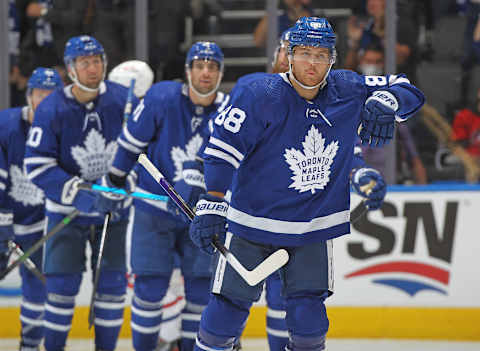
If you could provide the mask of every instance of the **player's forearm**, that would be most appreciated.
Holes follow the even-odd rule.
[[[419,111],[425,102],[425,98],[423,93],[413,85],[406,83],[402,83],[398,84],[394,84],[387,89],[394,94],[398,102],[398,110],[396,110],[396,121],[401,122],[406,120]]]
[[[223,197],[224,195],[231,186],[233,175],[235,170],[233,166],[226,162],[222,161],[209,159],[207,158],[204,165],[205,182],[206,184],[207,192],[215,196]]]

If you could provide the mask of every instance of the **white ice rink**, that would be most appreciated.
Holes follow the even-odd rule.
[[[476,351],[480,350],[480,342],[457,342],[435,341],[403,340],[371,339],[327,339],[327,351]],[[66,349],[68,351],[94,351],[93,341],[85,339],[70,339]],[[243,351],[259,351],[268,350],[267,339],[242,339]],[[18,351],[18,339],[0,339],[0,351]],[[133,351],[132,345],[130,339],[121,339],[118,344],[116,351]]]

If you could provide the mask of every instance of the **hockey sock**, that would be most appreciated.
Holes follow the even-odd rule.
[[[162,319],[162,299],[168,287],[169,279],[162,276],[148,276],[138,275],[135,281],[134,292],[134,296],[132,300],[131,313],[131,322],[133,345],[136,351],[150,351],[155,349],[158,341],[158,337]]]
[[[98,291],[96,295],[94,304],[95,318],[94,322],[95,326],[95,343],[97,348],[103,350],[114,350],[117,342],[118,337],[123,321],[123,315],[127,282],[125,272],[119,271],[105,271],[101,272],[99,279]]]
[[[45,305],[44,328],[44,346],[47,351],[63,351],[65,346],[67,337],[71,327],[71,323],[74,311],[75,297],[77,295],[81,281],[81,274],[60,274],[56,275],[46,275],[47,301]]]
[[[282,286],[279,273],[278,272],[269,276],[266,281],[267,318],[266,319],[268,340],[270,351],[284,351],[289,339],[287,327],[285,319],[286,314],[285,309],[285,299],[281,296]]]
[[[199,278],[193,279],[189,278],[185,278],[185,292],[186,304],[182,312],[182,327],[181,346],[181,350],[193,350],[195,342],[196,335],[198,331],[202,312],[208,303],[209,296],[210,278]]]
[[[20,319],[22,328],[21,333],[21,344],[20,351],[37,350],[42,340],[43,336],[44,302],[39,303],[28,301],[24,299],[21,304]]]

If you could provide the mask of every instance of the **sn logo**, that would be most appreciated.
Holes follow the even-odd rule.
[[[368,214],[352,225],[362,235],[369,237],[378,241],[378,248],[375,250],[367,249],[364,242],[360,241],[350,241],[347,247],[350,256],[361,260],[365,260],[374,257],[391,254],[395,246],[396,240],[404,240],[401,244],[401,254],[413,254],[415,250],[415,244],[417,240],[418,232],[418,227],[423,224],[427,247],[429,256],[435,258],[451,263],[456,224],[458,209],[458,202],[453,201],[447,202],[444,214],[443,227],[443,232],[442,234],[437,226],[431,202],[404,202],[403,215],[406,221],[403,236],[399,233],[395,234],[395,228],[386,227],[369,219]],[[384,217],[399,217],[397,209],[394,204],[385,201],[380,210]]]

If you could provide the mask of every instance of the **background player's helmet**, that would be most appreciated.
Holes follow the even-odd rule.
[[[224,56],[222,51],[218,45],[213,42],[200,41],[193,44],[187,54],[185,65],[186,73],[189,86],[195,93],[197,95],[203,98],[207,97],[215,93],[219,86],[223,76],[224,62]],[[195,89],[191,82],[191,75],[190,70],[192,66],[192,60],[212,60],[218,63],[220,72],[216,86],[209,92],[204,94]]]
[[[103,47],[98,40],[91,36],[85,35],[73,37],[68,40],[65,47],[64,56],[64,63],[67,68],[69,76],[72,81],[83,89],[87,91],[97,91],[98,89],[93,89],[86,87],[79,83],[77,78],[75,69],[74,62],[77,57],[83,56],[87,56],[100,55],[102,58],[104,68],[103,73],[105,78],[106,71],[107,67],[107,58]]]
[[[193,60],[212,60],[216,61],[219,65],[221,71],[223,71],[224,63],[224,55],[222,51],[218,45],[213,42],[199,41],[192,45],[190,49],[187,54],[186,61],[186,67],[190,68]]]
[[[331,59],[331,64],[335,63],[336,55],[335,45],[336,43],[336,36],[331,25],[325,18],[311,17],[301,17],[296,23],[289,33],[288,37],[289,44],[288,51],[289,55],[293,55],[293,49],[297,46],[303,46],[324,47],[330,49]]]
[[[63,87],[63,82],[58,72],[55,69],[40,67],[34,70],[27,83],[27,91],[31,92],[32,89],[54,90],[54,89]]]
[[[112,69],[108,76],[108,80],[115,82],[128,88],[130,85],[132,79],[135,79],[134,93],[137,98],[142,98],[153,83],[154,77],[154,73],[148,64],[139,60],[129,60],[131,61],[126,61],[118,65]]]
[[[286,48],[288,47],[290,32],[292,28],[289,28],[283,32],[280,38],[278,46],[276,47],[274,52],[273,54],[272,67],[274,67],[277,61],[279,52],[282,47],[282,46]]]

